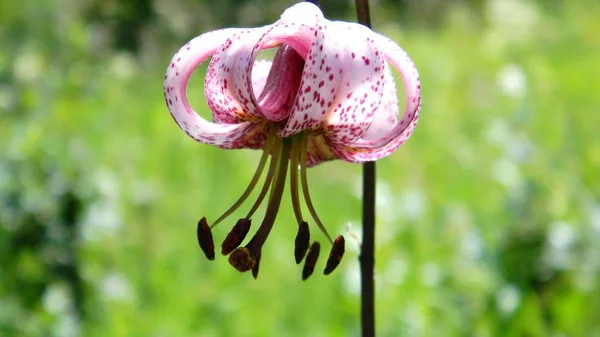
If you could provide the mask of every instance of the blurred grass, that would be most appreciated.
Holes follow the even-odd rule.
[[[4,210],[1,215],[0,335],[170,336],[359,336],[357,242],[348,236],[349,250],[339,270],[327,278],[317,274],[307,282],[300,282],[300,268],[293,263],[293,240],[296,230],[287,194],[276,226],[265,248],[258,282],[233,270],[222,256],[214,262],[205,261],[196,244],[195,225],[201,215],[214,220],[243,191],[261,154],[248,151],[224,151],[193,142],[177,129],[164,105],[161,90],[164,71],[171,55],[185,40],[160,44],[151,38],[142,54],[101,48],[103,36],[58,2],[26,1],[18,5],[1,4],[1,40],[7,51],[0,54],[0,139],[2,146],[0,185]],[[407,27],[373,18],[375,29],[391,37],[407,50],[420,70],[423,92],[423,114],[414,137],[392,156],[380,162],[378,175],[377,320],[380,336],[559,336],[599,336],[600,184],[597,172],[600,165],[599,110],[600,6],[594,2],[560,2],[555,6],[542,6],[534,1],[483,1],[483,21],[475,20],[468,6],[451,6],[443,28]],[[331,233],[360,233],[360,166],[335,161],[309,170],[311,190],[318,212]],[[84,205],[74,234],[56,234],[64,195],[75,194]],[[73,258],[83,282],[83,310],[77,310],[71,280],[48,266],[65,266]],[[32,222],[45,234],[36,250],[16,244],[16,234]],[[193,106],[208,115],[201,93],[202,78],[196,78],[190,90]],[[34,279],[44,285],[25,303],[23,287]],[[213,232],[217,239],[226,236],[228,224],[222,224]]]

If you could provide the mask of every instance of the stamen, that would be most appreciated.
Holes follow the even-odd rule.
[[[197,227],[197,237],[199,245],[208,260],[214,260],[215,256],[213,238],[210,227],[208,225],[205,216],[199,220]]]
[[[224,255],[228,255],[232,251],[239,246],[246,236],[250,228],[251,224],[251,219],[243,218],[238,220],[236,224],[232,229],[225,239],[222,244],[222,249],[221,253]]]
[[[305,221],[300,221],[298,231],[295,241],[295,248],[294,250],[295,260],[298,265],[303,259],[306,253],[309,248],[310,240],[310,233],[308,223]]]
[[[264,149],[260,160],[258,166],[250,183],[240,198],[222,215],[212,224],[211,228],[213,228],[219,223],[230,215],[239,208],[251,193],[261,176],[270,153],[274,145],[274,139],[273,132],[269,131],[267,137]]]
[[[229,262],[239,271],[243,272],[254,268],[258,256],[272,228],[278,212],[280,205],[284,189],[289,159],[290,159],[291,139],[284,138],[282,143],[281,154],[279,158],[279,166],[277,170],[277,174],[272,185],[271,193],[264,219],[255,235],[245,247],[235,249],[230,255]]]
[[[259,269],[259,267],[261,259],[261,252],[260,250],[257,256],[255,265],[252,269],[252,274],[255,280],[256,278],[257,280]]]
[[[248,248],[244,247],[241,247],[234,250],[229,256],[228,262],[237,270],[241,272],[245,272],[254,268],[256,264],[256,259],[250,256],[250,252]]]
[[[299,199],[298,184],[298,163],[301,149],[297,141],[293,141],[292,146],[291,155],[290,174],[290,178],[291,196],[294,213],[298,224],[300,224],[303,220]]]
[[[281,141],[277,138],[273,141],[273,145],[271,159],[266,177],[261,190],[257,199],[248,213],[246,218],[251,218],[261,204],[270,188],[276,170],[278,166],[279,162],[278,160],[280,156],[281,146]]]
[[[304,198],[310,213],[318,227],[323,233],[331,244],[333,245],[333,241],[331,237],[323,225],[317,214],[315,210],[309,194],[307,177],[306,170],[306,161],[307,147],[308,141],[304,136],[300,136],[301,138],[300,143],[301,141],[302,147],[300,153],[300,166],[301,180]]]
[[[341,261],[345,251],[345,241],[344,237],[340,235],[335,240],[333,245],[324,270],[324,274],[327,275],[334,271]]]
[[[302,279],[303,281],[309,278],[312,274],[314,270],[320,251],[320,246],[319,242],[313,242],[306,257],[305,264],[303,268],[302,275]]]

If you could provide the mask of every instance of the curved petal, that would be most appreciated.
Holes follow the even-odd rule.
[[[283,138],[304,130],[320,130],[326,133],[328,139],[334,142],[344,144],[352,144],[365,133],[372,121],[374,113],[380,103],[382,94],[385,62],[382,53],[378,51],[374,42],[374,33],[360,24],[324,21],[317,28],[317,36],[308,54],[300,88],[290,116],[284,128],[277,133]]]
[[[242,64],[249,60],[252,51],[257,42],[268,28],[269,26],[252,29],[240,29],[227,39],[214,54],[207,70],[204,89],[206,98],[209,106],[214,113],[216,119],[224,123],[239,123],[243,121],[257,121],[262,115],[255,101],[250,97],[252,88],[251,82],[247,85],[246,80],[250,80],[250,75]]]
[[[287,118],[300,83],[304,61],[294,49],[286,45],[281,45],[274,58],[264,89],[258,99],[261,111],[265,118],[273,122],[277,122]],[[257,95],[253,95],[253,100]],[[252,79],[253,84],[255,79]]]
[[[242,89],[240,93],[242,100],[252,103],[255,109],[260,110],[261,115],[269,121],[278,122],[288,118],[292,103],[298,88],[306,55],[313,39],[316,25],[323,17],[318,7],[311,3],[299,3],[286,10],[278,21],[266,31],[262,37],[257,41],[249,56],[239,62],[236,70],[242,74],[255,73],[252,69],[256,64],[255,59],[260,50],[283,44],[275,56],[271,70],[264,90],[258,98],[254,91],[249,89],[254,80],[250,78],[241,78],[237,85]]]
[[[332,155],[337,158],[350,162],[357,162],[374,161],[387,156],[393,152],[409,138],[417,124],[418,114],[413,118],[400,135],[395,138],[384,146],[377,148],[362,148],[355,145],[341,145],[327,140],[321,145],[327,147],[331,155],[325,156],[321,155],[326,151],[320,150],[318,158],[322,161],[329,160]],[[385,69],[383,95],[380,105],[375,114],[373,121],[360,140],[368,140],[377,139],[393,130],[399,123],[399,112],[397,92],[390,66],[386,65]]]
[[[418,118],[421,105],[420,86],[420,82],[418,72],[414,64],[404,50],[393,41],[376,33],[376,44],[385,55],[387,61],[391,63],[398,71],[402,77],[406,95],[406,104],[402,118],[397,124],[386,133],[375,139],[361,139],[351,146],[360,148],[371,149],[386,147],[388,143],[397,143],[397,139],[403,137],[412,132],[407,132],[407,130],[415,125]]]
[[[270,70],[272,66],[272,61],[260,60],[256,61],[252,70],[252,88],[255,96],[260,96],[265,86]]]
[[[230,146],[235,143],[256,126],[250,123],[224,124],[212,123],[199,116],[191,107],[187,99],[187,85],[192,72],[204,61],[213,54],[218,47],[229,37],[235,33],[238,29],[224,29],[200,35],[181,48],[173,58],[166,72],[163,89],[167,106],[174,120],[185,133],[196,141],[212,145],[223,146]]]
[[[399,118],[399,112],[398,99],[395,82],[390,66],[385,64],[383,95],[379,106],[375,113],[373,120],[371,124],[361,139],[368,140],[376,139],[390,132],[398,122]]]
[[[374,161],[385,157],[391,154],[407,140],[411,135],[418,121],[418,113],[415,118],[408,124],[400,134],[385,145],[378,148],[363,148],[351,146],[346,146],[338,144],[330,144],[330,150],[340,159],[350,162],[359,162]]]

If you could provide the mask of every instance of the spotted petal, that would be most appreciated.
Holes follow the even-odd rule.
[[[261,116],[272,122],[279,122],[288,117],[290,112],[292,103],[297,91],[304,64],[304,60],[314,37],[315,26],[324,18],[318,7],[311,3],[300,3],[287,9],[278,21],[269,28],[253,47],[249,56],[239,61],[236,71],[241,73],[240,80],[236,85],[243,88],[240,93],[245,101],[250,102],[254,107],[259,106]],[[258,52],[264,48],[281,45],[273,61],[273,65],[266,86],[259,96],[255,94],[255,90],[250,90],[250,86],[255,80],[245,76],[250,73],[254,76],[253,68],[258,64],[255,60]]]
[[[383,82],[384,59],[374,43],[374,33],[366,27],[356,24],[323,20],[321,24],[317,26],[316,37],[306,58],[306,62],[299,91],[291,113],[286,125],[279,133],[283,138],[304,130],[318,130],[326,133],[328,139],[338,144],[351,144],[363,135],[371,123],[382,96]]]
[[[411,135],[418,121],[418,117],[416,117],[404,128],[402,132],[385,145],[378,148],[364,148],[349,146],[341,146],[337,144],[333,144],[330,148],[337,158],[350,162],[359,162],[374,161],[385,157],[391,154],[399,147],[406,142]]]
[[[164,95],[167,106],[173,118],[180,128],[189,136],[197,141],[212,145],[231,147],[236,144],[243,145],[240,141],[249,135],[256,126],[250,123],[228,124],[212,123],[199,116],[190,106],[187,97],[187,85],[193,71],[203,62],[212,55],[219,46],[229,37],[237,31],[237,29],[224,29],[200,35],[181,48],[173,58],[167,70],[164,82]]]
[[[253,29],[240,29],[227,39],[214,54],[207,70],[204,89],[208,105],[215,115],[216,119],[225,123],[238,123],[244,121],[255,121],[263,117],[255,100],[252,100],[251,73],[246,72],[246,63],[250,58],[252,50],[262,35],[269,27],[262,27]]]
[[[404,50],[391,40],[376,33],[376,43],[385,56],[386,60],[392,64],[400,74],[402,78],[406,94],[406,104],[401,120],[386,132],[379,137],[375,138],[370,137],[358,140],[353,146],[359,149],[369,149],[388,148],[389,143],[397,144],[396,148],[402,144],[397,140],[410,135],[418,119],[421,101],[420,92],[420,82],[418,72],[414,64]]]
[[[405,113],[400,121],[398,114],[399,111],[398,102],[393,76],[388,65],[386,68],[384,94],[381,104],[375,114],[375,118],[367,131],[360,140],[355,143],[350,145],[330,144],[330,150],[339,158],[351,162],[360,162],[377,160],[387,156],[393,152],[407,140],[411,135],[418,121],[419,113],[419,104],[411,104],[410,102],[420,102],[420,94],[419,89],[418,74],[414,73],[412,77],[407,76],[403,78],[407,89],[407,96],[416,95],[416,99],[409,97]],[[383,146],[374,147],[373,145],[381,144],[382,142],[386,142]],[[363,146],[362,144],[371,142],[372,146]],[[387,137],[392,137],[389,141]]]

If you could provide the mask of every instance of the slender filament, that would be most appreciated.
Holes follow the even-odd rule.
[[[251,255],[254,259],[260,251],[272,228],[279,210],[284,189],[288,165],[289,164],[291,148],[291,139],[287,138],[284,138],[276,176],[274,177],[271,189],[271,193],[264,218],[258,230],[247,246]]]
[[[248,219],[250,219],[259,207],[264,199],[269,189],[278,166],[278,162],[280,155],[281,146],[281,142],[279,138],[275,138],[272,148],[273,150],[271,161],[269,165],[268,171],[262,188],[257,199],[246,217]]]
[[[318,227],[323,233],[331,244],[333,245],[333,241],[318,216],[315,210],[309,194],[307,177],[306,170],[306,162],[308,141],[305,136],[300,136],[302,137],[300,141],[301,142],[300,161],[300,169],[302,188],[306,204],[310,213]]]
[[[272,147],[274,143],[273,138],[273,133],[269,132],[266,140],[264,149],[260,160],[258,166],[250,183],[240,198],[222,215],[212,224],[211,228],[215,227],[219,223],[230,215],[236,210],[240,207],[250,194],[256,185],[261,176],[263,171],[270,152]]]
[[[303,220],[299,199],[298,182],[298,165],[300,152],[301,150],[297,139],[292,141],[290,172],[290,176],[291,196],[294,214],[299,225]]]

